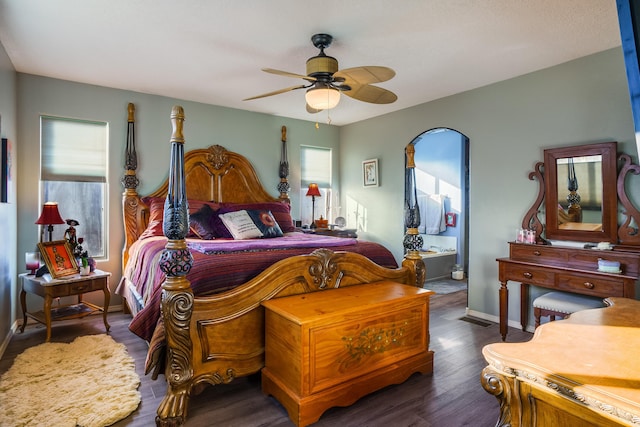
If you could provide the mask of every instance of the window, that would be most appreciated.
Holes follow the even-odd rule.
[[[105,258],[107,253],[106,242],[107,180],[107,156],[108,126],[106,122],[79,120],[47,116],[41,116],[41,166],[40,177],[42,196],[42,203],[49,201],[57,202],[62,219],[74,219],[80,223],[76,227],[77,237],[83,239],[83,246],[92,258]],[[53,240],[63,240],[67,224],[55,226]]]
[[[314,208],[315,220],[321,216],[332,221],[331,208],[331,172],[332,154],[331,149],[318,147],[301,146],[301,178],[300,195],[301,205],[300,217],[303,225],[309,225],[312,221],[312,197],[306,195],[310,183],[317,183],[320,190],[321,196],[315,197],[315,210]]]

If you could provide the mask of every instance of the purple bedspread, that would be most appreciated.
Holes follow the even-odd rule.
[[[268,239],[258,239],[239,241],[221,239],[210,241],[186,239],[194,260],[193,267],[187,277],[196,296],[208,295],[232,288],[248,281],[276,262],[292,256],[311,253],[315,249],[326,247],[336,251],[345,251],[358,253],[367,257],[379,265],[390,268],[396,268],[397,264],[391,252],[380,244],[348,238],[340,238],[299,233],[286,233],[284,237]],[[134,317],[129,327],[132,332],[146,340],[150,340],[160,315],[161,285],[164,280],[164,275],[160,269],[158,261],[167,241],[166,237],[152,237],[135,242],[130,249],[129,262],[125,271],[125,275],[131,283],[135,284],[136,290],[144,299],[144,307]]]

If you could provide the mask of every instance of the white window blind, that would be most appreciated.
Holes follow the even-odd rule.
[[[317,183],[320,188],[327,188],[331,187],[331,149],[325,148],[305,146],[301,146],[301,187],[306,188],[311,183]]]
[[[99,122],[67,119],[57,117],[41,116],[41,132],[42,138],[41,145],[41,180],[48,181],[106,182],[107,160],[107,123]]]

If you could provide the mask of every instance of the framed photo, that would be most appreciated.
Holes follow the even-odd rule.
[[[379,185],[378,174],[378,159],[370,159],[362,162],[363,176],[363,187],[376,187]]]
[[[449,212],[447,213],[446,214],[446,226],[451,227],[455,227],[456,225],[456,221],[457,217],[456,213]]]
[[[44,260],[49,272],[54,279],[66,276],[73,275],[78,273],[78,267],[75,258],[72,253],[70,246],[66,240],[58,240],[60,241],[42,242],[38,243],[38,247]]]

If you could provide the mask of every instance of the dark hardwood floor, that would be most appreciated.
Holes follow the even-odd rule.
[[[435,352],[434,375],[415,374],[402,384],[390,386],[364,397],[351,406],[329,409],[314,426],[425,427],[494,426],[498,416],[498,401],[481,387],[479,379],[481,371],[486,365],[481,353],[483,346],[501,340],[497,324],[465,318],[466,290],[452,294],[432,296],[430,306],[430,348]],[[206,388],[202,393],[190,398],[187,427],[213,426],[236,427],[278,426],[287,427],[293,426],[284,409],[273,398],[262,395],[259,376],[235,380],[232,384]],[[131,316],[121,313],[109,313],[110,333],[115,340],[126,345],[129,352],[136,360],[136,367],[141,379],[142,403],[134,413],[113,425],[119,427],[147,427],[155,424],[155,412],[166,390],[164,376],[155,381],[143,374],[147,344],[126,329]],[[80,320],[53,323],[52,341],[69,342],[79,335],[105,333],[101,316],[90,316]],[[9,369],[15,357],[25,349],[44,342],[45,330],[42,325],[30,324],[22,334],[18,333],[12,339],[0,361],[0,374]],[[533,335],[510,327],[508,338],[510,342],[528,341]]]

